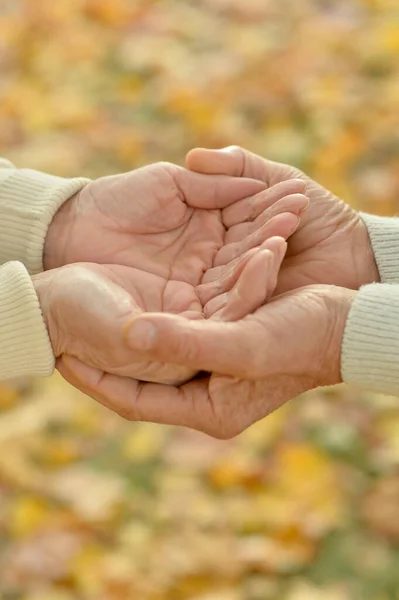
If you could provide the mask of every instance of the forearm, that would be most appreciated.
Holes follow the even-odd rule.
[[[8,161],[0,158],[0,265],[9,261],[21,261],[32,275],[43,271],[43,251],[47,233],[52,220],[59,208],[73,195],[83,187],[89,180],[81,178],[66,179],[27,169],[17,169]]]
[[[382,283],[399,283],[399,218],[393,217],[383,217],[361,213],[360,215],[366,226]]]
[[[355,296],[346,324],[341,351],[341,371],[343,380],[348,383],[353,383],[370,390],[399,396],[399,285],[379,284],[372,284],[362,288]]]
[[[31,278],[23,265],[17,261],[0,266],[0,381],[26,375],[49,376],[54,370],[54,357],[51,344],[43,318],[39,303]]]

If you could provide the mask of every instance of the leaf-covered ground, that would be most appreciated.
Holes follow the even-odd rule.
[[[399,596],[399,403],[394,399],[341,388],[311,394],[293,403],[231,442],[219,442],[191,432],[146,424],[127,424],[69,387],[56,376],[50,380],[0,387],[0,599],[7,600],[398,600]],[[185,152],[195,145],[218,147],[238,143],[270,157],[296,163],[361,209],[392,215],[399,207],[399,3],[391,0],[0,0],[0,153],[23,165],[65,175],[105,175],[159,160],[183,161]]]

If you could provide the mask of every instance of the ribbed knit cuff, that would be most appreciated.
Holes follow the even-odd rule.
[[[343,380],[347,383],[352,383],[368,389],[392,395],[399,395],[399,286],[387,284],[372,284],[362,287],[357,294],[350,311],[345,329],[341,353],[341,372]]]
[[[0,267],[0,380],[3,380],[26,375],[45,376],[51,375],[54,369],[54,357],[48,333],[43,318],[38,299],[30,277],[22,263],[12,262]]]
[[[382,283],[399,283],[399,218],[391,217],[383,217],[361,213],[359,213],[367,228],[379,271]]]
[[[81,178],[69,179],[48,175],[37,171],[25,169],[8,169],[3,170],[9,175],[0,179],[0,264],[11,260],[23,262],[31,275],[37,274],[43,270],[43,251],[48,228],[55,214],[63,203],[88,183],[88,179]]]

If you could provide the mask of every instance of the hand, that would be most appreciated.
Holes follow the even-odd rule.
[[[172,354],[175,362],[187,368],[210,372],[209,376],[196,379],[178,388],[151,384],[141,384],[128,378],[121,378],[90,369],[75,361],[61,361],[59,367],[63,376],[71,383],[109,408],[129,419],[181,425],[200,430],[219,438],[233,437],[295,396],[320,385],[330,385],[340,382],[340,352],[345,323],[355,292],[344,288],[320,285],[307,287],[283,294],[241,320],[231,323],[209,320],[200,323],[171,315],[155,314],[143,315],[133,321],[127,334],[130,346],[140,353],[144,360],[165,361]],[[271,268],[267,276],[276,279],[277,272]]]
[[[363,285],[380,280],[367,230],[359,214],[347,204],[294,167],[270,161],[237,147],[232,147],[219,151],[215,150],[195,149],[188,154],[186,164],[193,171],[211,174],[219,173],[223,174],[256,178],[271,186],[293,178],[301,180],[306,183],[306,193],[310,200],[310,205],[302,217],[299,228],[290,239],[287,257],[283,264],[276,293],[282,292],[313,284],[332,284],[357,290]],[[249,221],[260,212],[268,209],[268,201],[265,195],[263,202],[256,202],[250,197],[234,204],[223,211],[223,221],[226,227],[233,227],[237,223]]]
[[[56,358],[66,354],[75,357],[93,367],[125,377],[176,384],[192,378],[197,371],[171,364],[172,353],[165,362],[139,361],[142,357],[126,345],[125,332],[131,320],[145,312],[166,312],[194,320],[206,317],[235,320],[257,308],[268,292],[267,285],[276,285],[268,274],[275,259],[281,265],[286,243],[280,238],[271,238],[259,249],[253,249],[224,268],[218,267],[209,272],[209,281],[195,289],[188,283],[170,280],[132,268],[112,265],[80,264],[71,265],[37,275],[33,279]]]
[[[304,186],[302,182],[287,182],[286,187],[274,190],[274,211],[272,219],[260,217],[256,223],[233,226],[226,229],[223,225],[223,209],[238,200],[252,194],[261,199],[266,185],[259,181],[215,175],[208,176],[192,172],[169,163],[158,163],[121,175],[102,178],[90,183],[61,207],[50,226],[44,250],[45,270],[76,262],[88,262],[104,264],[118,264],[137,268],[167,279],[198,285],[204,273],[211,267],[226,264],[252,247],[258,246],[270,236],[279,235],[287,238],[299,221],[291,213],[298,214],[309,202],[303,194]]]

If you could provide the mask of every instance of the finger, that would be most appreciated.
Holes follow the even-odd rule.
[[[238,281],[241,281],[240,286],[250,285],[252,279],[248,273],[248,265],[250,260],[260,251],[270,251],[271,254],[277,254],[279,267],[287,246],[284,238],[274,237],[268,239],[258,248],[251,249],[240,258],[233,261],[225,266],[212,269],[213,272],[212,277],[217,276],[220,272],[219,279],[215,279],[204,285],[197,286],[196,291],[204,308],[204,314],[208,318],[225,307],[234,288]],[[261,270],[265,269],[266,265],[261,260],[258,276],[261,277]],[[255,267],[251,266],[254,281],[256,281]],[[252,312],[249,308],[245,314]]]
[[[177,179],[177,183],[188,206],[203,209],[222,209],[237,201],[249,196],[256,194],[265,188],[264,182],[245,178],[238,179],[233,177],[222,175],[212,175],[208,176],[183,169],[178,172],[182,174]]]
[[[298,216],[307,208],[309,201],[305,195],[301,194],[293,194],[283,198],[259,214],[253,221],[245,222],[232,226],[227,232],[225,238],[226,243],[230,243],[242,240],[243,238],[257,230],[267,222],[277,215],[289,212]]]
[[[204,308],[204,313],[207,318],[219,319],[225,321],[236,321],[244,317],[263,305],[266,300],[269,280],[273,274],[274,254],[268,250],[258,250],[248,263],[241,276],[231,291],[225,293],[212,299]]]
[[[254,196],[248,197],[233,204],[223,210],[222,215],[224,225],[229,228],[237,224],[243,223],[248,221],[252,221],[264,211],[286,197],[296,194],[304,194],[306,190],[306,186],[305,182],[299,179],[294,179],[281,182],[267,189],[260,192]],[[295,212],[289,208],[287,208],[288,211]]]
[[[267,250],[263,251],[261,250],[253,257],[232,291],[228,296],[227,304],[220,312],[218,316],[221,320],[228,321],[236,321],[251,313],[265,303],[268,297],[269,282],[271,278],[275,279],[274,274],[274,254]]]
[[[274,292],[277,282],[278,273],[288,244],[281,238],[274,238],[280,240],[280,244],[274,253],[269,250],[261,250],[254,255],[247,265],[234,288],[228,296],[227,302],[224,308],[220,310],[219,314],[214,314],[220,319],[226,321],[236,321],[252,313],[259,308],[264,305]]]
[[[277,236],[286,239],[298,228],[299,222],[299,217],[290,213],[284,213],[274,217],[258,229],[242,240],[225,245],[216,255],[214,262],[214,266],[226,264],[235,258],[243,254],[248,250],[254,247],[261,245],[267,238]]]
[[[264,158],[237,146],[233,146],[217,150],[197,148],[189,152],[186,158],[186,164],[187,168],[193,171],[210,174],[223,174],[238,177],[248,177],[264,181],[269,186],[280,181],[299,177],[302,175],[299,170],[289,165],[268,160]]]
[[[262,317],[262,322],[254,318],[241,320],[235,323],[227,323],[217,320],[204,320],[200,322],[189,321],[181,317],[159,313],[152,313],[134,319],[127,334],[126,343],[152,360],[165,361],[172,356],[175,363],[199,370],[224,374],[245,379],[255,379],[263,377],[265,347],[267,351],[270,342],[267,338],[268,324],[262,323],[267,319]]]
[[[210,402],[208,388],[209,379],[204,379],[191,382],[180,388],[158,384],[144,383],[128,378],[107,374],[102,371],[88,367],[75,358],[65,355],[57,361],[57,368],[66,381],[110,410],[131,421],[142,421],[189,427],[204,430],[210,422]]]
[[[195,288],[195,291],[203,307],[216,296],[220,295],[232,289],[250,258],[258,251],[254,248],[248,251],[241,256],[235,259],[226,265],[219,266],[208,270],[203,277],[203,282]]]
[[[242,261],[242,267],[239,272],[239,275],[249,258],[257,249],[252,249],[240,257],[232,261],[226,265],[222,265],[208,269],[204,275],[201,284],[197,286],[196,291],[200,288],[205,288],[208,284],[219,281],[227,273],[231,273]],[[259,247],[260,248],[266,250],[268,249],[274,251],[279,246],[280,242],[279,243],[280,237],[278,236],[267,238]],[[217,292],[221,293],[221,288],[219,288]],[[235,283],[236,279],[232,282]]]

